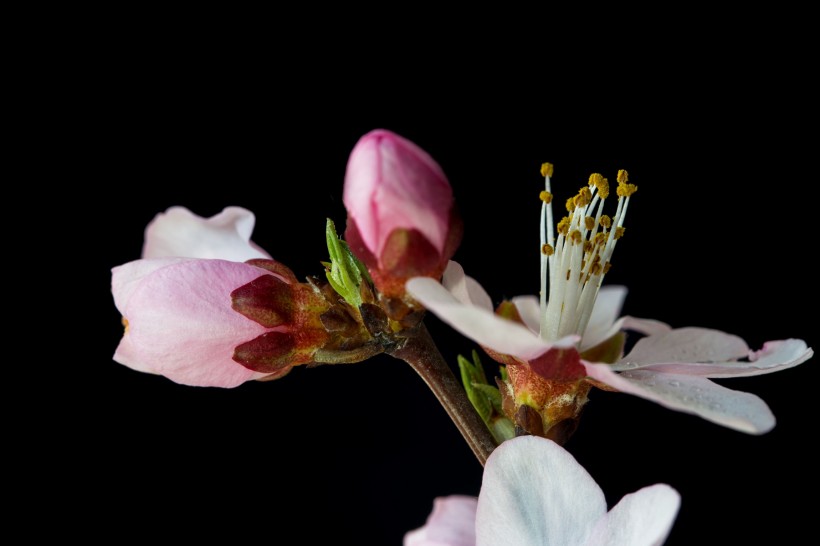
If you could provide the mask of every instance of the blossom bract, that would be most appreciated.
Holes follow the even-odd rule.
[[[476,503],[472,504],[469,497],[454,496],[437,499],[433,512],[425,525],[405,536],[405,546],[553,546],[573,545],[586,546],[650,546],[662,544],[671,530],[680,507],[680,495],[668,485],[658,484],[641,489],[624,497],[609,511],[602,491],[595,481],[566,450],[550,440],[532,436],[522,436],[502,443],[490,456],[486,463],[481,490]]]
[[[426,152],[410,141],[387,130],[374,130],[361,137],[350,154],[346,170],[343,200],[349,214],[345,238],[354,253],[367,267],[378,289],[387,296],[403,296],[405,282],[409,277],[420,276],[440,277],[461,239],[461,222],[454,205],[452,190],[443,170]]]

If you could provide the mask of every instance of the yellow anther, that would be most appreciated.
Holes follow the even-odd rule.
[[[600,225],[606,229],[610,228],[611,224],[611,218],[607,215],[602,215],[599,220]]]
[[[598,187],[603,177],[601,174],[597,173],[592,173],[589,178],[588,185],[591,187]]]
[[[625,229],[624,227],[617,227],[615,231],[615,233],[614,237],[616,240],[621,238],[624,235]]]
[[[566,273],[566,280],[568,281],[570,279],[571,271],[569,268]]]
[[[596,244],[601,245],[605,243],[607,238],[607,234],[603,232],[600,232],[596,234],[595,238],[595,242]]]
[[[575,207],[574,197],[572,197],[566,200],[566,210],[570,213],[574,211]]]
[[[572,242],[576,244],[580,243],[583,237],[580,231],[580,230],[575,229],[577,230],[574,230],[570,233],[569,238]]]
[[[637,185],[624,183],[618,186],[616,192],[619,197],[629,197],[637,191]]]
[[[606,262],[606,263],[603,268],[603,272],[604,274],[608,273],[611,268],[612,264],[610,262]]]
[[[591,271],[590,269],[592,275],[598,275],[601,271],[601,267],[600,263],[594,263],[591,268]]]
[[[549,244],[544,244],[541,249],[542,254],[547,255],[545,256],[550,256],[554,254],[554,248]]]
[[[122,324],[124,328],[124,331],[127,333],[129,329],[129,323],[127,319],[123,316],[121,319]]]
[[[593,248],[593,243],[590,241],[585,241],[584,246],[584,252],[587,253],[591,253],[591,252]]]
[[[570,218],[565,216],[561,219],[557,225],[557,231],[562,235],[568,235],[570,224]]]
[[[579,192],[573,199],[575,206],[579,207],[583,207],[589,204],[592,198],[591,193],[588,187],[583,187]]]
[[[595,222],[594,218],[590,216],[586,216],[585,219],[585,226],[587,230],[590,230],[594,228]]]
[[[617,178],[617,182],[620,184],[626,184],[628,181],[628,174],[626,170],[622,169],[618,171]]]
[[[541,201],[542,201],[547,204],[550,204],[553,198],[553,196],[551,193],[544,190],[545,191],[541,191],[539,196]]]
[[[599,182],[595,185],[598,189],[598,193],[601,199],[606,199],[609,195],[610,191],[608,179],[601,177]]]
[[[552,177],[553,175],[554,168],[553,164],[546,162],[541,165],[541,175],[545,177]]]

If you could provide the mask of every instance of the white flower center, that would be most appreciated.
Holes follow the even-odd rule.
[[[582,335],[586,329],[601,283],[610,266],[610,259],[617,241],[624,233],[623,223],[631,195],[638,189],[635,185],[627,183],[628,176],[626,171],[620,170],[617,175],[618,187],[616,192],[618,196],[617,209],[613,218],[603,214],[604,203],[609,194],[609,181],[599,174],[590,175],[589,183],[565,203],[568,213],[557,225],[557,241],[554,232],[550,178],[553,172],[553,165],[545,163],[540,171],[545,178],[545,191],[541,192],[542,207],[540,236],[541,250],[540,335],[543,339],[553,341],[571,334]]]

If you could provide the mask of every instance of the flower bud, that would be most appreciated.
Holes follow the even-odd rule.
[[[404,285],[407,279],[418,276],[440,278],[448,262],[461,240],[462,226],[453,198],[452,189],[440,166],[424,151],[413,143],[387,130],[375,130],[361,137],[351,153],[347,166],[344,191],[344,201],[348,214],[345,238],[352,251],[367,267],[378,290],[388,297],[401,297],[405,294]]]

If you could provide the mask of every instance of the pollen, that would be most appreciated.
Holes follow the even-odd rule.
[[[618,184],[626,184],[628,181],[628,174],[626,170],[621,169],[620,171],[619,169],[617,176],[617,180]]]
[[[569,234],[569,238],[573,243],[577,244],[581,242],[583,238],[582,234],[581,234],[580,230],[576,229]]]
[[[591,193],[588,187],[582,187],[577,195],[573,199],[575,206],[579,207],[583,207],[589,204],[592,198]]]
[[[616,240],[622,238],[625,232],[625,228],[623,227],[617,227],[615,231],[615,235],[614,236]]]
[[[616,191],[617,195],[620,197],[629,197],[637,191],[637,186],[633,184],[624,183],[620,183]],[[624,170],[620,172],[625,172]]]
[[[594,218],[590,216],[586,216],[584,222],[585,220],[585,226],[587,230],[590,230],[594,228],[595,224],[595,220]]]
[[[601,199],[606,199],[609,195],[610,190],[609,186],[609,182],[607,178],[601,177],[596,184],[596,188],[598,189],[598,193]]]
[[[125,333],[128,333],[129,329],[129,321],[123,316],[121,320],[122,324],[124,328]]]
[[[611,225],[611,218],[607,215],[602,215],[599,220],[599,224],[603,227],[608,229]]]
[[[570,198],[566,200],[566,210],[570,213],[574,211],[575,207],[575,202],[573,197]]]
[[[548,204],[552,203],[553,195],[549,192],[545,190],[541,191],[539,196],[541,201],[542,201],[547,204]]]
[[[565,235],[569,232],[570,222],[569,217],[564,216],[557,225],[557,230],[561,235]]]
[[[549,244],[543,244],[541,250],[542,254],[547,255],[545,256],[550,256],[554,254],[554,248]]]
[[[601,174],[597,173],[592,173],[589,178],[588,185],[591,187],[598,187],[603,177]]]
[[[548,162],[546,162],[541,165],[541,169],[540,171],[542,176],[547,177],[553,177],[554,165]]]

